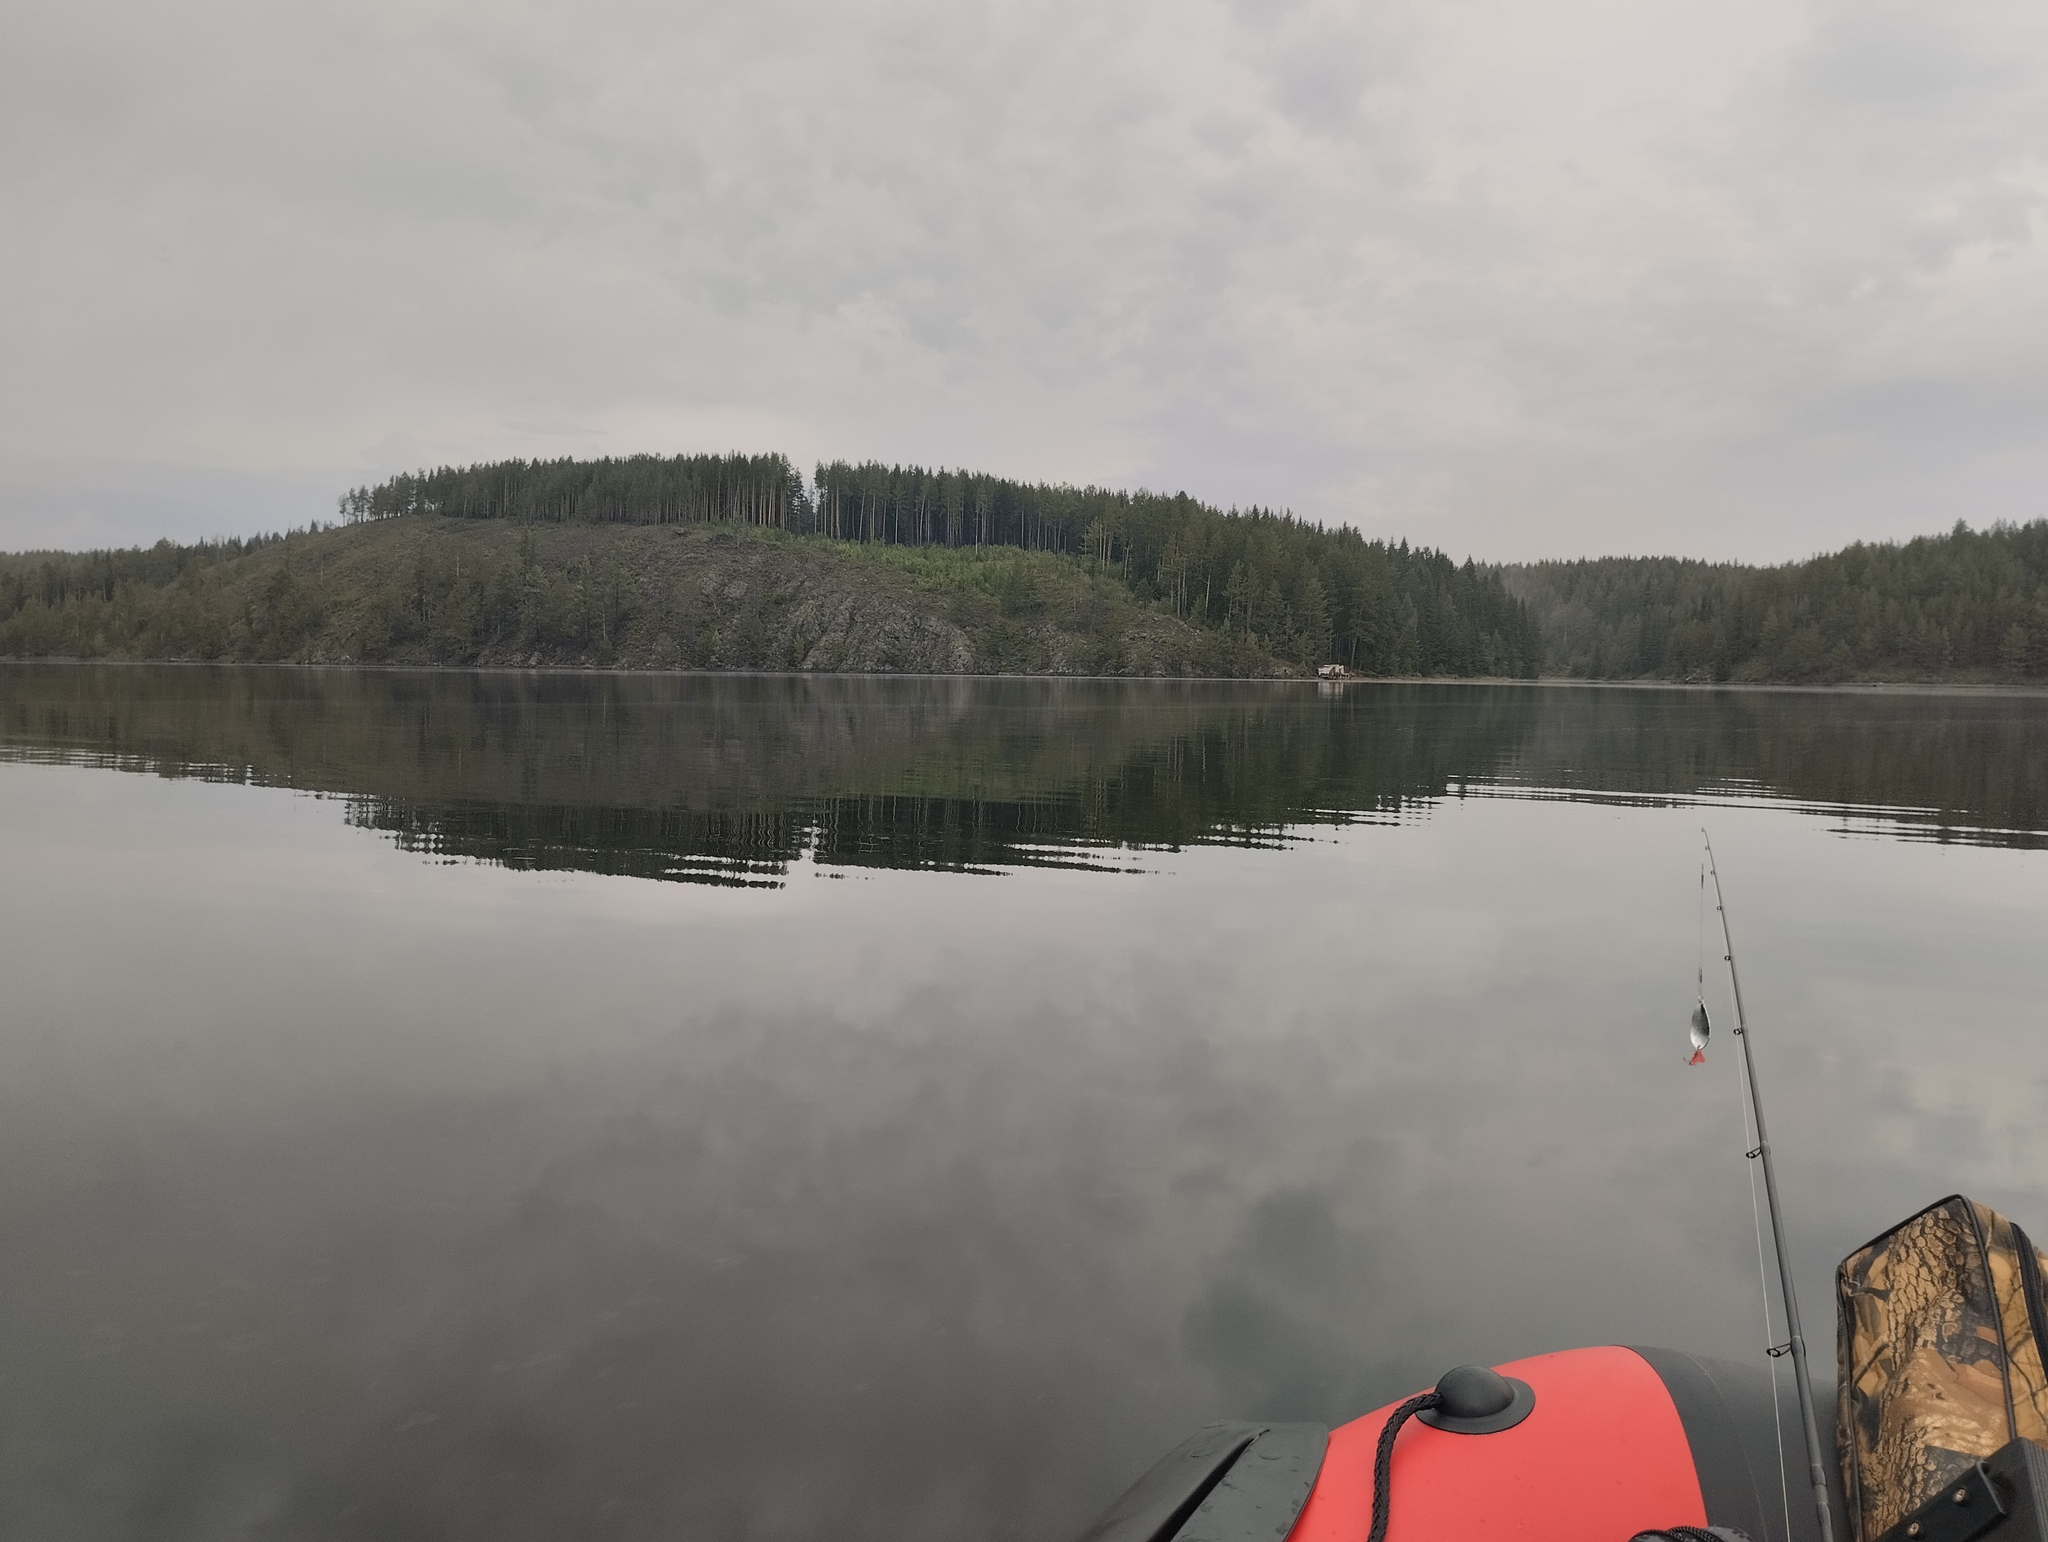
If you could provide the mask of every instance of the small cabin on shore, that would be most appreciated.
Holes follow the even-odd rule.
[[[1348,677],[1349,672],[1344,664],[1332,663],[1321,666],[1318,670],[1318,678],[1325,680],[1340,680]]]

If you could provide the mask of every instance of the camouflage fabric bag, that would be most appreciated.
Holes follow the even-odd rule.
[[[1838,1451],[1854,1542],[1872,1542],[1961,1474],[2017,1437],[2048,1444],[2048,1369],[2044,1369],[2043,1335],[2048,1333],[2041,1278],[2048,1264],[2021,1229],[1996,1212],[1958,1195],[1939,1201],[1851,1254],[1837,1271],[1838,1339]]]

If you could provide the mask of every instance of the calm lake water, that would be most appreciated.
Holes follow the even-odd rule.
[[[1023,1538],[1065,1542],[1167,1446],[1216,1417],[1348,1419],[1448,1368],[1592,1342],[1658,1343],[1753,1359],[1765,1341],[1724,977],[1707,975],[1719,1031],[1703,1069],[1683,1065],[1700,946],[1699,825],[1715,837],[1752,1011],[1812,1339],[1832,1340],[1831,1265],[1870,1233],[1959,1188],[2048,1233],[2048,700],[2011,696],[1634,690],[448,674],[0,665],[0,1536],[44,1539]]]

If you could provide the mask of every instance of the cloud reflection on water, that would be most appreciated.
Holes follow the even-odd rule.
[[[1763,1337],[1727,1046],[1682,1066],[1696,944],[1696,808],[1436,796],[1414,817],[1270,847],[1155,848],[1134,877],[1024,869],[999,882],[926,869],[793,862],[779,890],[737,890],[408,860],[289,792],[44,765],[0,764],[0,960],[10,999],[0,1050],[0,1531],[51,1537],[1062,1537],[1189,1427],[1225,1415],[1343,1418],[1464,1361],[1616,1339],[1747,1355]],[[1850,1245],[1938,1193],[1962,1186],[2028,1220],[2048,1215],[2037,1030],[2048,900],[2033,851],[1839,838],[1796,808],[1761,799],[1714,809],[1816,1341],[1826,1339],[1828,1268]],[[1604,695],[1575,758],[1611,790],[1684,751],[1659,696]],[[949,776],[1091,755],[1089,734],[1013,717],[980,763],[972,705],[958,713]],[[1376,725],[1387,765],[1468,764],[1474,722],[1430,694]],[[1283,744],[1225,765],[1299,766],[1319,797],[1357,766],[1280,710],[1229,720]],[[1173,796],[1262,812],[1297,794],[1221,779]],[[611,752],[584,760],[607,808],[625,771],[658,780],[665,765]],[[934,776],[933,719],[913,716],[925,741],[891,775]],[[1906,775],[1907,745],[1863,770],[1822,761],[1828,777]],[[1899,735],[1885,703],[1846,743]],[[823,774],[770,756],[769,777]]]

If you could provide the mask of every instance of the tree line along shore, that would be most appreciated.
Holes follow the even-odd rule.
[[[867,463],[819,465],[808,482],[781,455],[516,461],[422,472],[343,494],[335,522],[284,535],[107,551],[0,555],[0,655],[373,663],[1256,676],[1300,675],[1334,662],[1362,675],[1823,683],[1857,680],[2035,680],[2048,673],[2048,521],[1868,545],[1772,568],[1643,557],[1492,566],[1263,509],[1223,510],[1188,497],[1019,482],[975,473]]]

